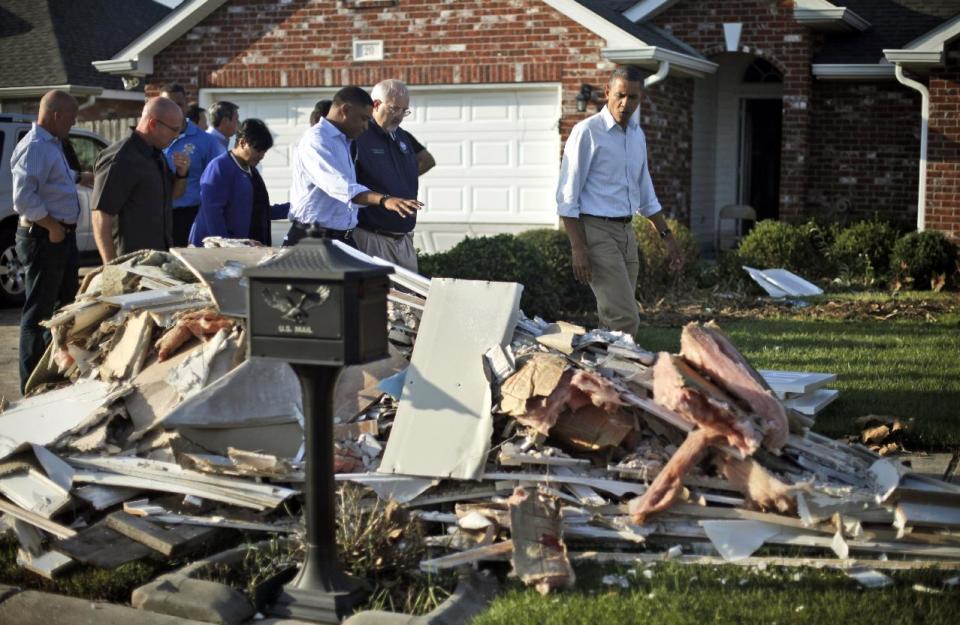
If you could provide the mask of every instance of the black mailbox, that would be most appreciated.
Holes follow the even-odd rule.
[[[249,331],[251,355],[280,359],[293,363],[338,366],[363,363],[385,357],[387,353],[386,301],[389,288],[388,274],[392,273],[392,268],[364,262],[339,249],[326,239],[305,239],[284,256],[245,271],[249,284]]]
[[[272,615],[323,623],[339,623],[362,597],[362,585],[342,573],[337,561],[333,445],[333,398],[335,385],[343,366],[371,361],[387,355],[386,305],[391,267],[369,264],[338,248],[326,239],[306,238],[278,259],[244,271],[249,286],[248,327],[250,355],[291,362],[301,384],[305,420],[306,530],[305,560],[296,578],[283,589],[270,611]]]

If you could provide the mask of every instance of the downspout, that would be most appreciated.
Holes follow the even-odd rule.
[[[90,95],[83,104],[79,104],[78,111],[81,111],[91,107],[95,103],[97,99],[97,95]]]
[[[648,76],[644,81],[644,89],[648,88],[664,80],[668,75],[670,68],[670,61],[660,61],[657,73]]]
[[[930,101],[928,88],[918,81],[908,78],[904,74],[902,65],[898,63],[895,66],[895,76],[900,83],[917,91],[921,94],[922,105],[921,109],[920,174],[919,180],[917,226],[917,231],[923,231],[925,227],[925,215],[927,176],[928,141],[929,127],[929,115]]]

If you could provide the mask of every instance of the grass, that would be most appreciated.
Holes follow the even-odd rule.
[[[931,570],[890,574],[896,584],[882,590],[865,590],[843,573],[823,570],[770,568],[765,570],[732,567],[688,566],[665,563],[645,570],[613,566],[581,566],[576,569],[578,577],[576,589],[544,598],[535,591],[514,585],[496,599],[488,610],[471,621],[471,625],[623,625],[627,624],[692,625],[744,623],[821,625],[831,623],[847,625],[953,624],[960,605],[960,590],[945,588],[943,582],[957,573]],[[605,574],[620,575],[630,586],[626,589],[604,585],[601,580]],[[914,584],[920,584],[936,593],[914,590]]]
[[[756,368],[830,372],[838,374],[837,388],[841,391],[840,397],[817,417],[816,431],[834,437],[859,433],[855,418],[869,414],[915,418],[915,428],[904,442],[915,450],[934,451],[960,447],[960,319],[953,313],[933,321],[845,321],[777,318],[727,321],[722,326],[745,356]],[[637,341],[647,349],[673,351],[679,350],[680,328],[647,327],[640,330]]]

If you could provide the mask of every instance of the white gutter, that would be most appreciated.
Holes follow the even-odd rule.
[[[664,80],[668,75],[670,68],[670,62],[665,60],[660,62],[658,71],[654,74],[647,77],[644,81],[644,89],[648,88]]]
[[[920,82],[906,77],[901,64],[895,64],[895,76],[900,83],[917,91],[921,94],[922,105],[921,110],[921,136],[920,159],[920,170],[918,199],[917,230],[922,232],[925,228],[925,216],[927,169],[929,122],[929,113],[930,101],[928,88]]]

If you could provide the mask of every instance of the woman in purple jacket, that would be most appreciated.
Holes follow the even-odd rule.
[[[271,205],[265,185],[256,167],[273,144],[272,134],[261,120],[252,118],[243,121],[236,135],[235,147],[214,159],[208,164],[201,178],[201,205],[190,232],[189,241],[191,245],[202,246],[203,238],[215,236],[227,238],[253,239],[267,246],[271,245],[270,219],[286,219],[290,204]]]

